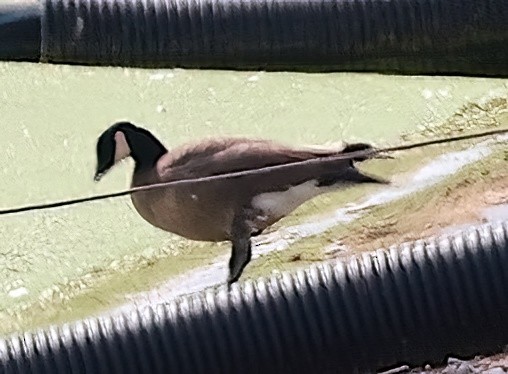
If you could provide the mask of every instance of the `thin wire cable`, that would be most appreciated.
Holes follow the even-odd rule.
[[[42,210],[94,201],[101,200],[123,196],[138,192],[151,190],[186,184],[199,183],[216,180],[233,178],[264,173],[285,168],[285,167],[297,165],[308,165],[316,163],[321,163],[326,161],[352,159],[359,157],[372,157],[377,154],[406,150],[439,144],[448,143],[464,140],[503,134],[508,133],[508,129],[498,129],[490,131],[472,134],[412,143],[404,145],[375,149],[358,151],[332,156],[293,162],[260,168],[220,174],[204,177],[183,179],[167,182],[151,184],[127,189],[112,193],[59,201],[48,203],[35,204],[19,207],[0,210],[0,215],[5,215],[37,210]]]

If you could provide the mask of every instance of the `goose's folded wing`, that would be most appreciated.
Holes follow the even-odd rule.
[[[201,144],[172,153],[172,159],[164,162],[163,169],[158,170],[163,180],[201,177],[246,170],[256,169],[269,166],[284,164],[315,158],[331,156],[340,152],[336,150],[293,148],[288,147],[268,141],[229,139]]]

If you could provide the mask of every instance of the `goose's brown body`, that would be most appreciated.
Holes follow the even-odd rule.
[[[97,149],[99,163],[96,174],[96,180],[118,161],[128,156],[133,157],[136,163],[132,183],[134,187],[157,183],[204,177],[240,171],[254,170],[269,166],[289,164],[284,168],[256,173],[250,175],[176,185],[132,194],[132,202],[139,214],[152,225],[189,239],[203,241],[218,241],[229,240],[233,243],[228,284],[236,281],[250,260],[251,250],[250,238],[260,233],[310,199],[322,193],[345,186],[360,183],[387,183],[382,180],[363,174],[353,166],[353,159],[328,159],[333,155],[372,148],[368,145],[359,143],[349,145],[341,150],[320,150],[308,148],[293,148],[265,140],[230,138],[208,139],[196,144],[186,145],[169,151],[148,131],[128,123],[119,123],[110,127],[99,139]],[[290,164],[311,159],[317,159],[313,164]],[[369,157],[355,159],[361,161]]]
[[[238,210],[245,209],[252,234],[263,230],[284,217],[277,212],[287,214],[309,199],[332,188],[328,186],[317,187],[318,179],[324,175],[336,173],[348,166],[351,160],[336,160],[316,165],[299,165],[249,176],[175,186],[170,188],[137,193],[132,195],[133,204],[142,217],[155,226],[193,240],[212,241],[230,240],[233,218]],[[156,168],[140,173],[135,173],[133,177],[133,186],[190,178],[195,178],[288,163],[337,154],[337,151],[318,151],[290,148],[268,141],[241,139],[214,139],[207,142],[175,149],[163,156],[157,163]],[[277,205],[277,200],[286,205],[268,211],[262,201],[264,195],[268,199],[274,199],[273,205]],[[300,190],[293,188],[305,184]]]

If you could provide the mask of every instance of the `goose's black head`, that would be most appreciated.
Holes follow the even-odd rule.
[[[99,136],[96,147],[97,159],[97,166],[94,181],[99,181],[104,174],[113,166],[118,162],[130,156],[135,160],[135,172],[152,168],[161,156],[167,152],[166,149],[155,136],[148,131],[129,122],[117,122],[112,125]]]

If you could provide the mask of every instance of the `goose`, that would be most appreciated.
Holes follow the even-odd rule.
[[[331,156],[350,152],[374,149],[371,145],[364,143],[350,143],[339,149],[317,149],[309,147],[292,147],[269,140],[231,137],[208,138],[168,150],[151,132],[130,122],[123,121],[114,123],[99,136],[96,146],[97,165],[94,179],[98,182],[115,164],[131,156],[135,164],[132,179],[131,188],[157,183],[210,176],[316,159],[316,163],[291,165],[275,170],[231,178],[217,179],[131,193],[132,204],[141,217],[153,226],[191,240],[215,242],[231,241],[231,249],[227,285],[230,286],[240,278],[252,255],[251,238],[261,234],[264,230],[289,214],[305,202],[323,193],[353,185],[366,183],[383,184],[391,183],[383,179],[362,173],[355,167],[354,162],[364,161],[368,158],[392,158],[380,154],[350,159],[326,159]]]

